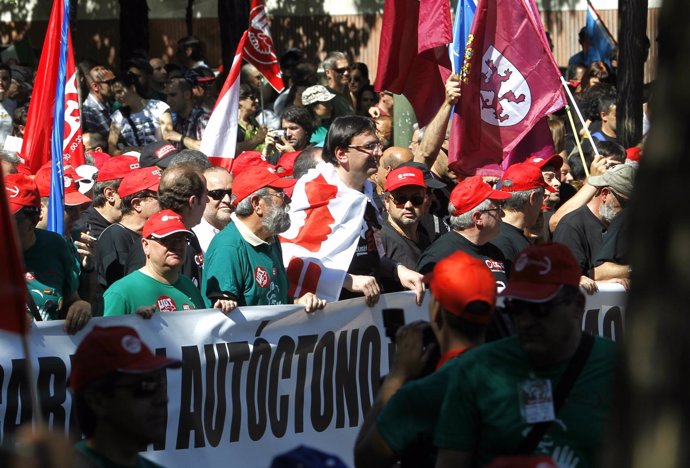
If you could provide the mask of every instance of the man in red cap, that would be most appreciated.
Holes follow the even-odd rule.
[[[579,288],[580,267],[565,245],[553,243],[528,247],[516,257],[507,287],[500,295],[506,299],[506,309],[515,316],[518,332],[517,336],[487,344],[465,354],[453,368],[435,435],[435,444],[439,449],[437,468],[458,468],[487,465],[496,456],[518,454],[550,455],[560,466],[593,467],[605,436],[612,394],[612,381],[616,358],[616,344],[606,339],[585,334],[581,331],[585,299]]]
[[[144,224],[149,217],[160,210],[157,194],[161,173],[160,169],[153,167],[136,169],[128,173],[122,180],[118,189],[118,193],[121,199],[121,205],[122,217],[119,223],[112,224],[104,230],[98,240],[94,253],[94,263],[98,278],[101,293],[116,281],[125,276],[127,260],[133,245],[140,243],[141,235]],[[96,306],[99,312],[102,304],[99,299]]]
[[[509,265],[519,252],[530,245],[530,240],[525,236],[524,231],[533,229],[537,224],[545,198],[545,192],[553,193],[555,189],[548,185],[543,178],[541,170],[534,164],[528,162],[513,164],[506,170],[500,180],[500,189],[512,196],[503,203],[504,216],[501,223],[500,234],[491,242],[500,249]]]
[[[75,445],[75,466],[128,466],[144,468],[156,468],[161,466],[141,456],[138,452],[145,451],[149,444],[165,441],[167,404],[166,368],[180,368],[180,360],[155,355],[141,339],[136,330],[127,326],[107,327],[96,326],[86,335],[73,356],[70,383],[73,394],[73,402],[80,428],[86,438]]]
[[[286,304],[292,302],[303,304],[308,312],[325,306],[325,302],[310,292],[299,298],[288,298],[288,281],[282,258],[280,243],[276,236],[290,228],[290,218],[288,214],[288,206],[290,199],[283,190],[295,186],[295,179],[282,178],[267,167],[251,167],[238,174],[233,183],[233,203],[236,212],[231,215],[232,222],[213,238],[206,253],[202,285],[202,292],[209,307],[220,299],[235,301],[241,306]]]
[[[561,182],[560,178],[561,168],[563,165],[563,158],[558,154],[554,154],[548,157],[542,157],[538,155],[533,155],[528,158],[526,162],[536,165],[541,171],[543,177],[546,184],[554,189],[554,191],[548,193],[545,202],[546,206],[552,211],[556,208],[559,203],[561,198],[560,194]]]
[[[112,284],[104,293],[104,315],[108,316],[138,313],[147,316],[156,311],[167,312],[179,310],[190,310],[204,308],[204,302],[196,285],[185,275],[181,274],[189,238],[192,234],[183,221],[182,216],[171,210],[163,210],[151,216],[145,223],[142,232],[141,242],[146,261],[144,266]],[[213,305],[228,313],[237,303],[227,300],[218,300]]]
[[[428,200],[426,193],[427,188],[423,174],[419,169],[412,167],[400,167],[389,172],[384,186],[383,201],[388,217],[382,226],[381,235],[381,240],[387,257],[397,264],[401,264],[410,269],[414,269],[423,251],[429,246],[431,242],[427,233],[420,223],[423,214]],[[383,283],[385,292],[403,291],[404,289],[398,280],[393,281],[384,279]]]
[[[31,309],[43,320],[65,319],[65,330],[72,334],[78,331],[88,322],[91,316],[91,305],[80,298],[77,291],[79,284],[79,269],[71,250],[64,238],[58,234],[36,228],[40,215],[40,196],[35,183],[32,179],[22,174],[10,174],[4,177],[10,210],[14,216],[17,234],[25,265],[27,286],[31,294]]]
[[[490,322],[496,301],[496,284],[492,273],[482,261],[462,252],[457,252],[437,263],[425,280],[430,290],[429,317],[430,323],[418,321],[402,327],[396,337],[397,348],[393,366],[380,387],[373,406],[366,417],[355,446],[355,463],[357,468],[391,466],[400,459],[404,466],[433,467],[435,459],[433,440],[435,426],[439,416],[448,380],[461,355],[467,350],[483,343],[487,326]],[[432,330],[440,348],[441,358],[436,365],[436,372],[424,377],[431,356],[437,345],[425,343],[425,331],[428,327]]]

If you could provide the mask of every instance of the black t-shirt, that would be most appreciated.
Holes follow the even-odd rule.
[[[599,250],[595,252],[595,259],[592,265],[598,266],[605,262],[612,262],[621,265],[629,265],[629,219],[628,210],[624,210],[614,218],[604,236],[603,242]]]
[[[554,233],[553,238],[554,242],[558,242],[566,245],[571,251],[577,260],[583,275],[591,277],[591,270],[593,266],[594,255],[599,251],[603,241],[603,234],[606,229],[606,225],[594,215],[590,209],[585,205],[564,216],[559,222]]]
[[[360,234],[355,252],[347,272],[353,275],[357,275],[372,276],[381,282],[381,259],[377,245],[377,236],[380,242],[380,235],[381,225],[378,220],[376,208],[369,202],[367,202],[364,215],[364,225]],[[340,295],[341,300],[357,297],[361,297],[362,293],[351,292],[342,287]]]
[[[420,220],[420,225],[424,227],[432,242],[449,231],[447,223],[449,218],[448,207],[451,192],[455,184],[451,182],[446,182],[446,187],[438,189],[433,189],[433,193],[436,199],[430,208],[430,212],[422,216]]]
[[[188,242],[183,266],[181,274],[189,279],[201,290],[201,286],[204,255],[196,235],[192,232]],[[126,263],[126,274],[132,273],[145,265],[146,258],[140,242],[138,247],[134,247],[129,254]]]
[[[507,262],[511,264],[518,253],[530,245],[530,243],[521,230],[505,222],[501,222],[500,233],[498,237],[491,241],[491,243],[500,249]]]
[[[90,206],[83,211],[75,225],[75,229],[88,234],[97,239],[110,224],[93,206]]]
[[[125,276],[126,272],[125,265],[130,252],[135,245],[141,246],[141,235],[123,226],[122,224],[117,223],[110,226],[104,230],[99,238],[94,251],[94,264],[97,272],[99,285],[104,289],[110,286],[111,284]]]
[[[396,264],[401,264],[410,269],[414,270],[422,253],[431,243],[428,235],[421,225],[418,226],[417,233],[417,241],[415,242],[401,234],[386,221],[382,226],[381,237],[386,257],[391,259]],[[398,281],[383,278],[384,292],[390,292],[403,291],[404,289]]]

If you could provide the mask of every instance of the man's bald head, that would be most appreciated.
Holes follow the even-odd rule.
[[[390,171],[396,168],[403,163],[412,161],[414,157],[413,153],[407,148],[394,146],[385,150],[379,161],[379,167],[377,172],[375,175],[376,183],[382,192],[385,184],[386,177]]]

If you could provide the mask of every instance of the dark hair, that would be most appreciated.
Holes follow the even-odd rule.
[[[166,85],[171,85],[176,83],[181,93],[182,92],[192,92],[193,87],[193,83],[188,79],[184,76],[176,76],[166,80]]]
[[[182,213],[185,209],[189,207],[189,198],[193,195],[200,199],[203,195],[206,189],[205,181],[196,169],[190,167],[180,166],[164,170],[159,185],[158,198],[161,209],[170,209],[178,213]]]
[[[352,64],[351,69],[354,70],[358,70],[361,74],[365,83],[369,83],[369,72],[368,68],[366,64],[361,62],[356,62]]]
[[[365,92],[369,92],[373,93],[374,97],[374,102],[377,104],[380,98],[378,93],[377,93],[372,85],[365,85],[359,90],[357,95],[356,98],[356,103],[357,101],[359,107],[361,107],[362,97]],[[368,109],[363,111],[365,112],[369,110]],[[358,111],[361,109],[357,109]]]
[[[611,77],[611,74],[607,66],[604,62],[600,61],[592,62],[584,74],[581,81],[581,87],[582,93],[588,89],[592,86],[590,83],[593,78],[597,78],[601,82],[608,83]]]
[[[475,342],[481,339],[485,334],[487,327],[486,325],[476,324],[444,310],[443,311],[443,316],[444,322],[448,325],[450,329],[461,335],[471,341]],[[465,310],[473,314],[488,315],[492,305],[489,304],[483,301],[473,301],[466,305]]]
[[[0,62],[0,71],[3,70],[7,71],[9,73],[10,77],[11,80],[12,76],[12,71],[11,67],[7,64]]]
[[[293,167],[293,178],[298,179],[309,171],[309,169],[314,168],[321,161],[320,155],[322,150],[320,147],[309,146],[301,152],[295,160]],[[317,158],[317,153],[320,157]]]
[[[307,140],[310,138],[315,129],[315,123],[310,113],[307,109],[291,105],[285,109],[281,115],[281,121],[284,120],[297,124],[304,129],[307,136]]]
[[[599,83],[585,91],[581,96],[580,106],[585,119],[589,119],[591,121],[595,121],[600,120],[599,109],[600,101],[604,95],[616,95],[616,90],[614,86],[606,83]]]
[[[616,105],[617,99],[617,95],[615,87],[607,87],[606,92],[599,97],[597,110],[598,114],[603,113],[608,114],[612,106]]]
[[[239,94],[239,98],[240,100],[248,98],[256,99],[257,97],[257,92],[253,87],[248,84],[244,83],[242,83],[241,85],[240,83]]]
[[[197,38],[193,36],[186,36],[177,41],[177,48],[178,58],[185,57],[185,51],[187,48],[191,49],[190,59],[197,61],[203,60],[203,45],[201,41]]]
[[[93,190],[93,201],[92,203],[94,207],[98,208],[102,207],[106,204],[107,200],[104,194],[104,190],[107,188],[111,188],[115,191],[117,191],[121,183],[122,179],[117,179],[113,180],[109,180],[100,182],[95,182]]]
[[[128,89],[134,86],[136,93],[141,97],[145,97],[145,91],[142,86],[137,75],[127,70],[122,72],[117,75],[114,81],[120,83]]]
[[[147,189],[122,198],[121,199],[121,209],[122,215],[128,214],[134,210],[132,203],[133,199],[138,198],[156,197],[156,192]]]
[[[344,148],[351,144],[352,140],[355,136],[367,133],[376,134],[376,127],[374,122],[371,118],[363,116],[351,115],[353,116],[342,116],[335,119],[332,123],[327,134],[323,149],[322,158],[327,162],[337,165],[337,160],[335,156],[335,152],[336,148]]]

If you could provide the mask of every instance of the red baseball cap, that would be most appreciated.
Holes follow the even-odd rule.
[[[541,169],[545,166],[549,166],[553,167],[556,171],[560,170],[560,169],[563,164],[563,158],[558,154],[553,154],[547,157],[544,157],[540,155],[534,154],[529,157],[526,161],[527,162],[535,165]]]
[[[98,175],[95,182],[100,182],[121,179],[132,171],[139,168],[140,166],[137,158],[133,156],[112,156],[109,160],[105,161],[99,169]]]
[[[496,279],[484,262],[461,251],[457,251],[448,257],[444,258],[435,265],[432,271],[425,275],[424,281],[429,287],[433,296],[447,312],[470,322],[483,325],[489,324],[495,307],[497,294]],[[489,312],[479,313],[466,309],[467,305],[476,301],[480,301],[490,304]]]
[[[528,247],[521,251],[515,258],[506,288],[501,292],[499,296],[534,302],[545,302],[551,300],[560,290],[563,285],[579,288],[581,273],[579,265],[571,252],[565,245],[558,243],[548,243]]]
[[[157,213],[148,218],[143,227],[142,237],[147,238],[151,237],[156,238],[163,238],[176,233],[183,232],[189,235],[193,234],[186,227],[180,215],[171,210],[167,209]]]
[[[385,191],[391,192],[401,187],[408,186],[418,186],[426,189],[427,187],[424,178],[424,174],[418,169],[411,167],[403,167],[392,170],[387,176],[384,188]]]
[[[275,169],[276,168],[263,158],[261,153],[256,151],[244,151],[233,159],[231,170],[233,176],[238,176],[239,174],[252,167],[263,167]]]
[[[104,152],[95,151],[91,151],[87,153],[93,158],[93,165],[100,170],[104,164],[108,161],[112,159],[110,155]]]
[[[33,179],[24,174],[17,173],[15,174],[8,174],[4,176],[4,183],[9,207],[12,214],[16,214],[20,210],[25,207],[29,207],[40,208],[40,195]]]
[[[121,198],[131,195],[144,190],[158,191],[158,186],[161,176],[161,169],[155,166],[151,167],[141,168],[132,171],[124,177],[118,189],[118,193]]]
[[[295,162],[297,158],[301,153],[301,151],[295,151],[293,152],[288,152],[283,154],[278,161],[275,168],[281,168],[284,170],[280,174],[284,177],[288,176],[292,176]]]
[[[450,215],[457,216],[468,212],[483,202],[488,199],[500,201],[509,199],[511,195],[507,193],[493,189],[490,185],[483,181],[482,176],[473,176],[465,179],[458,183],[451,193],[450,200],[456,210]]]
[[[83,194],[78,190],[76,182],[72,179],[68,177],[65,177],[64,202],[65,206],[76,206],[84,204],[91,203],[92,201],[90,198]]]
[[[165,368],[178,368],[182,365],[179,360],[156,355],[142,342],[138,333],[134,328],[123,326],[106,327],[94,326],[92,330],[86,335],[78,347],[73,357],[70,384],[73,389],[77,390],[89,383],[113,373],[118,372],[126,374],[144,374]]]
[[[525,162],[511,165],[504,173],[500,180],[501,185],[500,189],[505,192],[514,192],[525,191],[539,188],[543,188],[550,192],[556,192],[556,189],[548,185],[545,180],[539,167],[531,163]]]
[[[627,148],[626,151],[626,157],[628,160],[635,161],[639,162],[640,160],[642,149],[638,146],[633,146],[635,147]]]
[[[34,177],[34,180],[39,191],[40,197],[49,197],[51,193],[52,167],[52,162],[47,162],[39,168]],[[63,167],[64,183],[66,188],[71,185],[73,185],[73,181],[80,178],[71,164]]]
[[[235,207],[241,201],[255,192],[263,188],[268,187],[279,189],[286,189],[295,185],[297,179],[283,178],[268,167],[258,166],[260,167],[252,167],[245,170],[235,177],[232,188],[234,197],[232,203]]]

